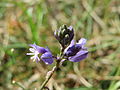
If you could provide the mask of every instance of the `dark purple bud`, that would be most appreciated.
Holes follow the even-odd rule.
[[[54,32],[54,35],[58,41],[59,41],[62,46],[65,46],[69,44],[73,38],[74,36],[74,31],[72,27],[73,26],[66,27],[68,26],[64,25],[62,26],[57,30]]]

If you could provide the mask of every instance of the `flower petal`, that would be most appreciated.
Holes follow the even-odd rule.
[[[81,38],[78,42],[77,44],[85,45],[87,40],[85,38]]]
[[[44,53],[48,51],[46,49],[35,44],[30,44],[31,48],[32,47],[40,53]]]
[[[66,54],[69,48],[75,45],[75,40],[72,40],[69,46],[64,50],[64,54]]]
[[[30,59],[35,59],[35,56],[31,56],[33,57],[30,57]]]
[[[69,57],[69,61],[76,62],[78,62],[86,58],[88,54],[88,51],[82,50],[80,50],[75,56]]]
[[[47,53],[42,54],[41,59],[47,64],[52,64],[53,62],[52,54],[49,52],[45,52]]]
[[[36,53],[26,53],[26,55],[34,55]]]
[[[36,62],[40,61],[40,59],[37,55],[36,58]]]
[[[33,48],[29,48],[29,51],[34,52],[35,52],[35,49]]]
[[[49,48],[47,47],[45,48],[47,52],[51,52]]]
[[[32,59],[34,63],[35,60],[36,62],[40,61],[40,58],[37,56],[33,56],[29,59]]]
[[[73,31],[73,27],[71,26],[70,26],[67,28],[71,31]]]
[[[68,47],[70,47],[74,45],[75,45],[75,40],[73,39]]]
[[[77,54],[82,48],[82,45],[80,44],[76,44],[72,46],[67,48],[68,49],[64,51],[66,52],[64,52],[66,56],[69,56],[67,57],[72,56],[73,56]]]

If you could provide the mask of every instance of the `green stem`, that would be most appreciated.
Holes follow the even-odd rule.
[[[14,81],[12,83],[20,87],[24,90],[27,90],[21,83]]]

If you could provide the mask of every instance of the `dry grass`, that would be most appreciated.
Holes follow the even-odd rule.
[[[118,89],[120,86],[119,82],[120,78],[120,19],[120,1],[118,0],[59,0],[5,0],[1,0],[0,3],[0,90],[20,90],[18,86],[11,84],[12,80],[15,80],[23,84],[27,88],[31,90],[34,88],[39,88],[39,87],[44,79],[47,71],[51,69],[53,65],[51,66],[46,66],[43,62],[37,63],[33,63],[25,53],[28,52],[28,44],[35,42],[41,46],[48,46],[54,54],[59,53],[59,47],[60,47],[58,43],[55,39],[53,35],[53,31],[63,24],[72,25],[75,30],[77,40],[82,37],[88,38],[87,46],[90,52],[89,57],[85,60],[78,63],[67,62],[61,69],[60,71],[57,71],[47,85],[52,90],[66,90],[64,89],[73,90],[90,90],[88,89],[96,90],[101,89],[114,90]],[[79,89],[73,89],[77,87]]]

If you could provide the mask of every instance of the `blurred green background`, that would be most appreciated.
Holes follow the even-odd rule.
[[[28,48],[29,48],[28,44],[35,43],[39,45],[44,47],[48,46],[51,50],[53,54],[59,53],[60,45],[54,37],[53,32],[62,25],[65,24],[69,26],[72,25],[75,31],[75,39],[78,40],[82,37],[87,38],[87,46],[90,52],[88,58],[78,63],[67,62],[60,70],[56,72],[50,80],[47,85],[51,90],[115,90],[120,89],[120,30],[120,0],[0,0],[0,90],[22,90],[17,85],[13,85],[12,82],[14,80],[22,84],[30,90],[34,90],[34,88],[39,88],[42,82],[44,81],[46,73],[54,66],[52,65],[46,65],[42,62],[38,63],[33,63],[29,56],[26,56],[26,53],[29,52]]]

